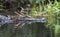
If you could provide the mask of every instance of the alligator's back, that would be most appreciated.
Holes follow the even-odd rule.
[[[13,18],[15,19],[11,19],[11,17],[7,17],[2,15],[0,15],[0,24],[6,24],[7,22],[7,24],[18,21],[21,23],[22,22],[23,23],[27,23],[32,22],[30,23],[35,22],[39,22],[44,23],[45,21],[45,19],[43,18],[33,18],[28,16],[18,17],[17,19]]]

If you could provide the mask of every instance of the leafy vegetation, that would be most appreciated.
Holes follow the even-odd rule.
[[[51,26],[49,27],[55,31],[55,37],[59,37],[58,36],[60,33],[60,2],[57,2],[57,0],[55,0],[53,4],[52,3],[51,1],[49,4],[45,5],[43,3],[43,8],[40,3],[38,4],[40,4],[37,8],[35,3],[37,2],[35,1],[34,5],[32,9],[32,14],[34,14],[34,16],[39,16],[39,14],[44,13],[45,13],[49,16],[45,17],[48,22],[48,24],[46,25]],[[35,9],[39,8],[38,9],[38,10]]]

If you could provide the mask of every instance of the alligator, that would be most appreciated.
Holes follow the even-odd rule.
[[[8,24],[13,23],[17,21],[19,21],[21,23],[27,23],[27,24],[35,22],[39,22],[44,23],[45,22],[45,18],[35,18],[28,16],[18,17],[17,19],[13,19],[9,16],[0,15],[0,25]]]

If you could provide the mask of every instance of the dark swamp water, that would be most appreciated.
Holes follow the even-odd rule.
[[[52,35],[50,34],[52,34],[49,28],[45,27],[43,23],[34,23],[30,24],[27,24],[25,25],[21,28],[15,28],[11,25],[7,25],[7,24],[1,27],[0,30],[0,37],[52,37]]]

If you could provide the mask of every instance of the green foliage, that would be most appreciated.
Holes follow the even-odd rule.
[[[55,33],[56,35],[54,36],[59,35],[56,33],[59,33],[60,35],[60,20],[59,22],[60,19],[57,17],[60,17],[60,2],[57,2],[57,1],[53,4],[51,4],[51,3],[46,6],[45,5],[45,10],[48,14],[49,15],[48,19],[47,19],[50,26],[51,26],[51,30],[54,26],[55,28]]]
[[[47,18],[48,24],[52,30],[53,27],[55,30],[55,34],[58,35],[57,33],[60,33],[60,2],[58,2],[55,0],[54,4],[51,3],[51,2],[48,4],[43,6],[43,8],[40,4],[39,6],[39,10],[41,11],[36,11],[36,6],[34,5],[32,9],[32,14],[33,14],[37,15],[43,11],[45,12],[49,15],[48,16]],[[45,10],[43,10],[43,9],[44,9]]]
[[[55,36],[58,37],[58,36],[60,33],[60,25],[56,25],[55,28]]]

